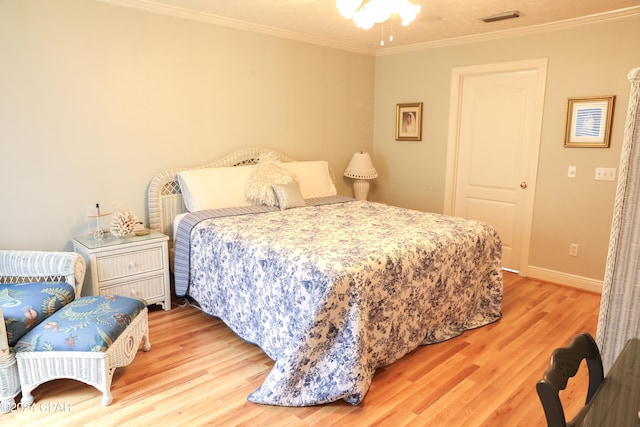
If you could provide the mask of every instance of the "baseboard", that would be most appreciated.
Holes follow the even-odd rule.
[[[602,293],[602,281],[570,274],[566,273],[533,266],[528,266],[528,277],[558,284],[600,294]]]

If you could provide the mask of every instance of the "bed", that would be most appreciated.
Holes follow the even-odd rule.
[[[359,201],[336,194],[333,173],[326,162],[298,162],[273,151],[257,147],[237,151],[213,163],[198,168],[174,169],[158,174],[149,185],[149,227],[171,236],[176,295],[192,298],[207,314],[219,318],[243,339],[259,346],[275,363],[263,384],[247,398],[255,403],[285,406],[308,406],[343,400],[355,405],[363,400],[377,368],[389,365],[421,345],[442,342],[469,330],[495,322],[501,317],[502,292],[501,243],[495,228],[481,222],[405,209],[374,202]]]

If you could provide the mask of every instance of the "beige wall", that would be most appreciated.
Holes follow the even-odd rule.
[[[535,268],[602,281],[616,184],[592,180],[595,166],[618,167],[628,91],[627,72],[640,64],[640,51],[624,47],[640,37],[640,18],[636,17],[538,34],[382,56],[377,58],[90,1],[76,0],[23,0],[0,2],[0,53],[4,61],[0,71],[0,182],[4,183],[0,196],[0,248],[56,250],[71,250],[70,237],[86,232],[85,207],[100,202],[104,210],[128,209],[145,218],[147,184],[154,174],[166,168],[202,164],[243,146],[258,145],[271,147],[298,159],[326,158],[336,172],[339,193],[351,195],[349,183],[340,176],[354,150],[370,150],[381,177],[374,181],[370,199],[428,211],[442,212],[444,197],[450,75],[453,67],[547,57],[549,62],[530,262]],[[611,149],[563,149],[567,97],[617,94]],[[395,103],[424,101],[423,142],[394,141]],[[580,244],[579,257],[568,257],[569,242]],[[577,179],[566,179],[567,166],[577,165]]]
[[[546,271],[559,272],[568,280],[573,276],[601,281],[604,274],[616,186],[615,182],[593,181],[595,167],[618,167],[630,84],[626,77],[630,70],[640,65],[640,49],[627,47],[630,40],[640,40],[640,16],[549,32],[378,57],[376,63],[374,142],[374,159],[380,174],[373,197],[393,204],[428,211],[442,212],[444,199],[447,137],[451,68],[456,67],[548,57],[548,72],[529,264],[539,274]],[[563,148],[566,116],[567,97],[616,95],[611,147],[607,149]],[[394,140],[395,103],[424,101],[423,142],[398,142]],[[569,257],[568,252],[570,243],[579,243],[579,257]],[[572,180],[567,178],[568,165],[577,165],[577,177]]]
[[[153,175],[167,168],[206,164],[238,148],[256,145],[270,147],[298,159],[326,159],[336,172],[338,192],[351,195],[351,188],[341,176],[353,153],[361,149],[371,151],[373,127],[374,57],[367,56],[84,0],[24,0],[0,2],[0,182],[0,249],[71,250],[70,238],[86,231],[85,207],[100,202],[103,208],[114,211],[128,209],[142,219],[146,214],[146,188]]]

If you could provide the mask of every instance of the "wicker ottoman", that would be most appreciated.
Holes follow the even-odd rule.
[[[66,378],[79,380],[96,388],[103,393],[102,402],[106,407],[112,400],[110,389],[113,376],[116,368],[128,365],[134,358],[141,344],[144,351],[148,351],[150,347],[148,335],[148,315],[145,302],[139,299],[120,296],[92,296],[80,298],[67,305],[22,337],[15,347],[16,356],[22,391],[22,406],[30,406],[34,399],[30,392],[42,383],[55,379]]]

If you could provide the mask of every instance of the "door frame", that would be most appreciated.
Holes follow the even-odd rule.
[[[527,276],[533,214],[541,133],[547,72],[548,58],[535,59],[460,67],[453,68],[451,74],[451,84],[448,133],[444,201],[444,213],[450,215],[454,213],[458,172],[459,133],[462,90],[465,77],[487,74],[518,72],[529,70],[537,70],[539,78],[537,93],[537,106],[535,119],[540,124],[534,127],[533,139],[538,142],[535,148],[530,151],[530,175],[522,178],[528,183],[524,221],[522,225],[522,245],[519,262],[520,268],[518,273],[522,276]]]

